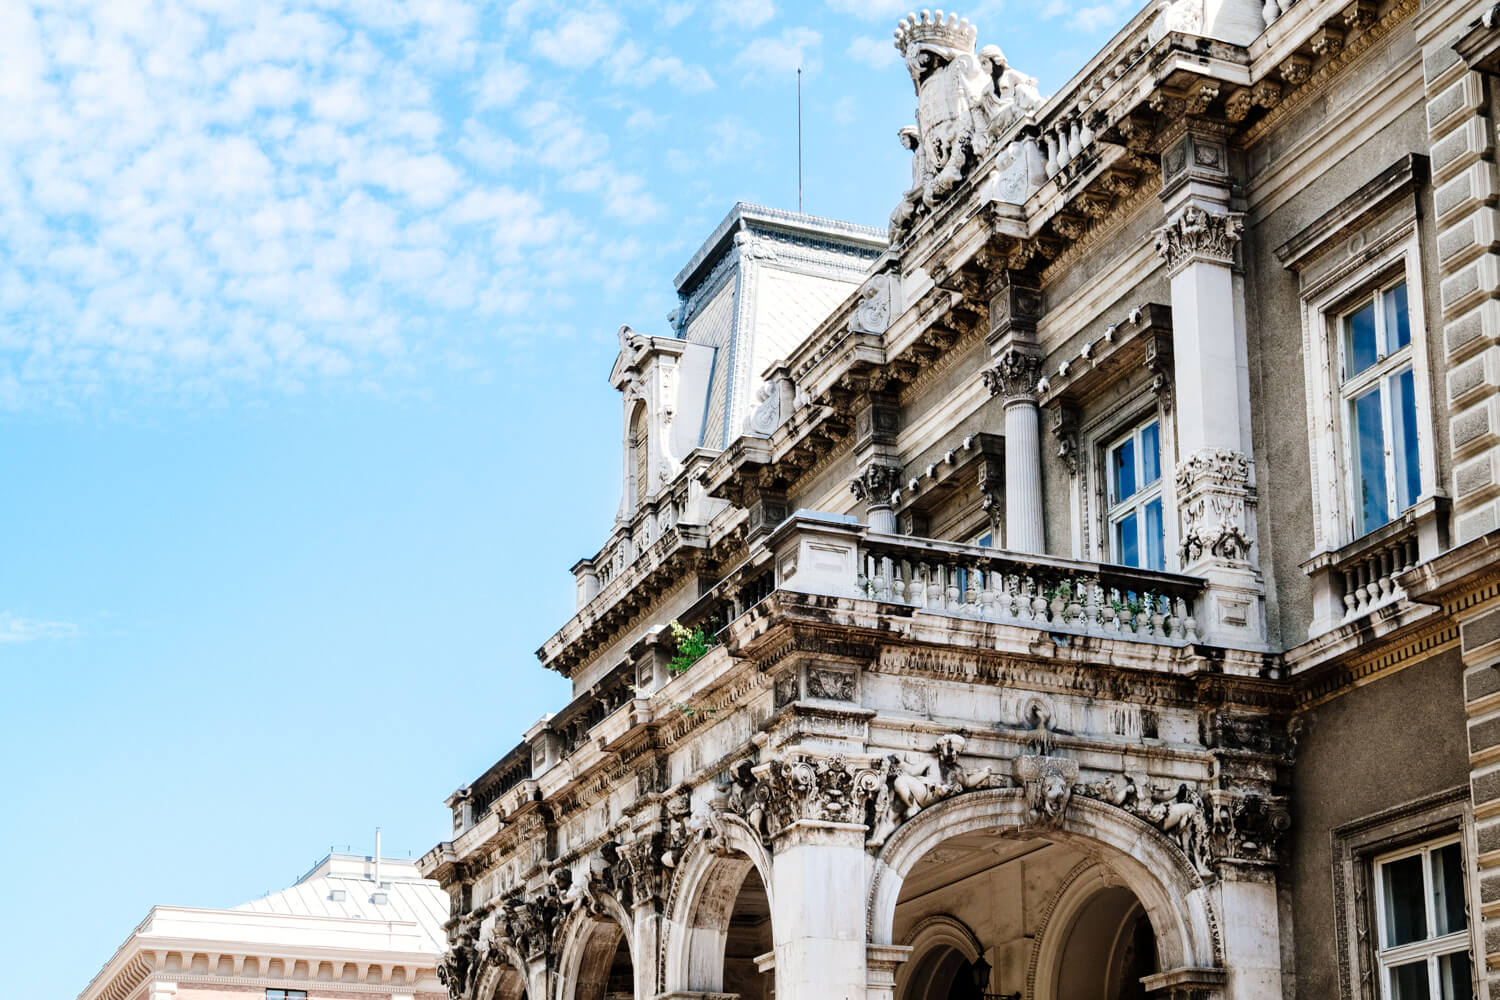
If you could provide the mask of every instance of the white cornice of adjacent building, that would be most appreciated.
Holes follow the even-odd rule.
[[[412,860],[381,859],[378,883],[372,858],[331,854],[287,889],[232,909],[155,906],[90,984],[79,995],[79,1000],[167,1000],[186,984],[331,991],[357,996],[377,993],[398,998],[445,993],[436,977],[436,963],[446,940],[442,928],[449,900],[434,882],[420,878]]]

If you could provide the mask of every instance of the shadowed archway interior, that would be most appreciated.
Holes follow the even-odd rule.
[[[580,961],[577,984],[573,996],[575,1000],[631,1000],[634,996],[634,971],[630,955],[629,942],[623,928],[612,919],[602,919],[594,923],[589,932]]]
[[[726,992],[738,994],[744,1000],[771,1000],[774,994],[774,976],[758,971],[755,959],[772,952],[774,947],[770,909],[765,886],[757,870],[752,867],[747,872],[739,888],[730,917],[725,947],[724,988]]]

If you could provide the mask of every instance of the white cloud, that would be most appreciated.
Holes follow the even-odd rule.
[[[561,17],[554,28],[537,31],[532,37],[532,46],[537,52],[558,65],[574,69],[585,69],[610,53],[623,29],[623,25],[618,15],[607,9],[598,8],[584,11],[571,11]]]
[[[612,153],[611,138],[665,127],[669,100],[716,85],[706,68],[642,33],[633,41],[623,14],[589,1],[559,17],[545,4],[524,0],[491,17],[470,0],[269,0],[253,5],[154,0],[147,6],[0,8],[0,323],[0,409],[146,394],[194,400],[239,391],[301,392],[331,378],[374,388],[419,373],[418,365],[475,357],[478,338],[530,335],[522,320],[614,288],[634,288],[648,253],[618,254],[630,226],[667,217],[665,203],[631,145]],[[674,109],[669,117],[709,148],[694,153],[698,165],[761,141],[744,122],[725,120],[706,127]],[[691,14],[691,3],[658,11],[652,26]]]
[[[665,119],[653,111],[643,108],[633,112],[625,119],[625,127],[627,131],[634,132],[652,131],[661,127],[665,124]]]
[[[711,23],[716,29],[729,27],[745,30],[753,30],[760,27],[775,16],[776,9],[771,0],[714,0],[711,18]]]
[[[1132,8],[1127,7],[1122,3],[1104,3],[1076,8],[1067,23],[1069,28],[1088,33],[1092,33],[1104,28],[1112,28],[1122,23]]]
[[[695,93],[714,88],[714,82],[706,70],[699,66],[687,64],[675,56],[646,56],[634,42],[626,40],[609,59],[613,82],[643,88],[665,79],[678,90]]]
[[[80,631],[74,623],[58,621],[49,621],[26,618],[9,612],[0,612],[0,644],[64,639],[76,636]]]
[[[754,39],[741,51],[736,61],[751,73],[769,76],[793,74],[798,68],[812,68],[808,53],[821,45],[822,37],[819,32],[805,27],[785,28],[779,36],[764,36]]]
[[[889,19],[893,22],[901,18],[912,9],[907,0],[828,0],[828,5],[832,10],[868,20]]]
[[[511,105],[529,83],[529,76],[524,66],[502,60],[496,62],[488,67],[478,83],[476,103],[479,108],[501,107]]]
[[[861,36],[853,39],[847,49],[847,54],[850,58],[876,69],[883,69],[900,61],[900,54],[890,38],[876,38]]]
[[[682,0],[682,2],[670,2],[663,4],[660,10],[660,17],[667,28],[674,28],[688,18],[695,11],[696,3],[691,0]]]

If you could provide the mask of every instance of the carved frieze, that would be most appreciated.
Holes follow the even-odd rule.
[[[807,669],[807,683],[809,697],[843,701],[853,701],[855,692],[855,675],[850,671],[813,666]]]
[[[1155,250],[1166,261],[1169,273],[1174,274],[1195,260],[1199,260],[1222,264],[1232,264],[1243,229],[1243,214],[1210,212],[1197,205],[1190,204],[1172,221],[1155,232]]]

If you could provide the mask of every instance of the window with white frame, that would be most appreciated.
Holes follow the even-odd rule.
[[[1472,1000],[1473,996],[1464,870],[1460,841],[1454,838],[1432,842],[1379,857],[1374,860],[1375,901],[1378,936],[1377,962],[1382,1000]]]
[[[1107,446],[1104,453],[1107,490],[1107,533],[1110,561],[1139,568],[1165,570],[1165,544],[1160,423],[1153,417]]]
[[[1358,538],[1386,524],[1415,503],[1421,492],[1416,391],[1406,280],[1381,286],[1338,318],[1341,392],[1352,536]]]

